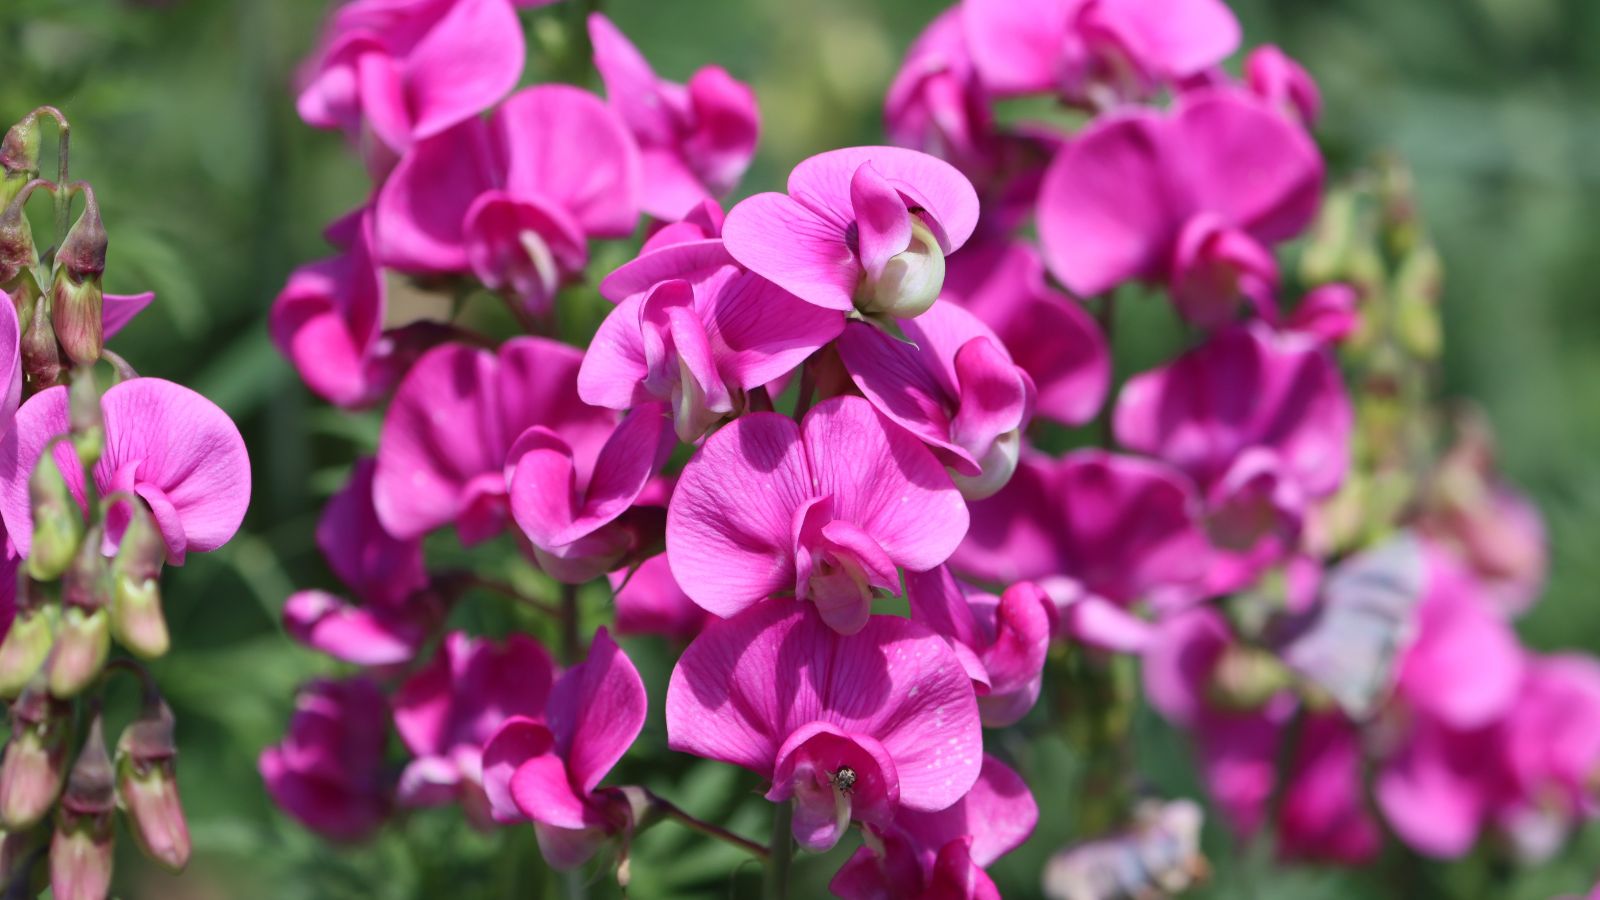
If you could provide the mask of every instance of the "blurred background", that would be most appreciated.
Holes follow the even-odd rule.
[[[542,874],[530,833],[474,836],[451,811],[415,817],[368,848],[328,849],[269,806],[254,766],[261,747],[280,738],[297,683],[330,664],[290,644],[278,624],[282,600],[297,586],[334,586],[311,541],[318,510],[355,454],[375,442],[377,418],[351,418],[316,404],[266,338],[266,311],[293,266],[326,254],[321,226],[364,200],[369,182],[338,136],[301,125],[292,108],[292,71],[316,40],[324,0],[6,0],[0,11],[0,119],[11,122],[42,102],[60,106],[73,121],[72,173],[95,184],[111,239],[108,292],[157,291],[157,302],[112,344],[142,372],[189,383],[233,414],[253,451],[254,502],[243,532],[224,551],[195,557],[166,581],[176,651],[156,671],[179,717],[180,777],[197,852],[190,874],[178,881],[146,873],[133,853],[120,856],[119,894],[138,897],[307,897],[559,896],[557,881]],[[1591,268],[1600,252],[1600,53],[1600,5],[1590,0],[1336,0],[1295,3],[1235,0],[1249,43],[1278,42],[1320,80],[1328,105],[1319,134],[1335,175],[1389,149],[1414,167],[1423,212],[1445,258],[1446,391],[1481,403],[1499,430],[1504,468],[1542,507],[1554,546],[1548,596],[1518,625],[1534,648],[1600,650],[1600,399],[1600,309]],[[681,80],[709,61],[754,84],[765,120],[761,152],[741,191],[774,189],[793,163],[824,148],[881,141],[881,97],[909,42],[943,6],[924,0],[607,0],[603,8],[666,77]],[[1540,872],[1506,874],[1474,860],[1445,866],[1389,857],[1367,872],[1277,868],[1208,827],[1207,844],[1218,870],[1204,894],[1221,897],[1541,897],[1588,888],[1600,856],[1596,829]],[[730,850],[688,842],[668,825],[646,835],[635,854],[636,897],[739,896],[759,875]],[[1075,757],[1064,744],[1045,738],[1020,751],[1045,817],[1034,840],[995,869],[1006,896],[1037,896],[1041,862],[1066,839]],[[694,810],[761,837],[768,827],[749,780],[725,767],[686,765],[671,772],[623,770]],[[1195,790],[1180,742],[1154,720],[1139,722],[1135,752],[1150,783],[1171,793]],[[531,16],[533,77],[544,45],[574,14],[557,8]],[[654,690],[664,682],[669,650],[642,641],[633,651]],[[802,864],[800,897],[819,892],[838,859]],[[657,708],[642,740],[665,745]]]

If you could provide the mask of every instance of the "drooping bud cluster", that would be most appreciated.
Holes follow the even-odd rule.
[[[181,564],[188,550],[211,550],[228,541],[241,522],[249,497],[249,467],[240,433],[223,412],[193,391],[159,379],[139,378],[124,360],[97,372],[106,341],[150,301],[152,295],[120,296],[102,293],[109,240],[92,187],[66,180],[67,122],[59,112],[44,107],[10,129],[0,146],[5,175],[0,225],[0,286],[10,298],[0,305],[0,512],[6,539],[0,587],[17,612],[0,642],[0,696],[9,700],[12,731],[0,768],[0,821],[5,831],[5,878],[12,887],[48,882],[55,897],[96,900],[110,895],[118,803],[145,853],[176,870],[187,860],[188,838],[172,777],[172,719],[148,674],[120,652],[159,657],[171,644],[160,609],[159,580],[163,563]],[[105,683],[119,670],[140,676],[148,707],[119,742],[119,776],[115,776],[103,733]],[[48,194],[57,202],[56,244],[40,253],[28,222],[26,204]],[[57,119],[60,180],[40,178],[40,118]],[[84,208],[69,228],[71,204],[81,196]]]

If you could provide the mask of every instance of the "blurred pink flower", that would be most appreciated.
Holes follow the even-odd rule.
[[[998,94],[1057,93],[1070,102],[1105,105],[1118,99],[1136,99],[1149,95],[1159,86],[1205,70],[1232,54],[1240,40],[1239,24],[1222,0],[1175,0],[1159,4],[1141,0],[963,0],[961,11],[970,50],[985,87]]]
[[[598,12],[588,17],[588,30],[594,50],[594,62],[605,84],[609,103],[618,110],[639,145],[643,172],[641,205],[645,214],[675,222],[701,202],[728,194],[747,168],[755,152],[759,131],[759,112],[753,91],[716,65],[700,68],[685,85],[659,79],[643,56],[611,22]]]
[[[641,175],[638,151],[619,115],[594,95],[572,86],[549,84],[524,89],[507,99],[488,120],[473,118],[416,145],[403,156],[376,199],[376,242],[381,263],[409,271],[453,273],[472,272],[484,285],[515,297],[531,316],[548,315],[558,288],[581,273],[587,259],[587,240],[592,237],[623,237],[632,233],[638,216]]]
[[[1034,584],[1022,581],[1007,588],[1000,596],[967,589],[943,566],[923,573],[907,573],[905,591],[912,618],[948,640],[972,678],[984,726],[998,729],[1015,723],[1031,710],[1039,696],[1055,610],[1049,597]]]
[[[865,399],[839,396],[812,407],[800,424],[775,413],[746,414],[710,437],[685,467],[668,507],[667,553],[673,576],[695,602],[717,615],[730,616],[776,593],[792,590],[797,598],[813,601],[830,627],[851,634],[866,624],[874,591],[899,592],[898,566],[915,571],[930,569],[946,560],[966,530],[967,512],[958,492],[931,453],[910,435],[883,419]]]
[[[1245,58],[1243,70],[1245,81],[1251,91],[1274,107],[1299,118],[1308,128],[1315,126],[1320,115],[1322,102],[1319,88],[1306,70],[1278,47],[1269,44],[1256,47]]]
[[[488,109],[516,85],[523,68],[525,49],[521,26],[512,3],[507,0],[355,0],[338,8],[329,22],[320,45],[302,69],[297,108],[302,119],[316,127],[341,129],[377,169],[417,141],[437,134]]]
[[[1241,90],[1211,89],[1183,94],[1173,112],[1131,111],[1103,116],[1073,139],[1055,159],[1041,189],[1038,226],[1047,264],[1069,289],[1082,296],[1097,295],[1133,278],[1166,281],[1180,314],[1202,327],[1215,327],[1231,319],[1241,294],[1265,313],[1272,314],[1278,273],[1269,246],[1300,232],[1310,221],[1320,202],[1323,165],[1315,145],[1299,127]]]
[[[603,628],[595,636],[585,661],[563,673],[551,690],[543,720],[517,715],[507,720],[482,748],[483,782],[494,819],[503,823],[531,819],[545,860],[555,869],[571,869],[585,862],[608,837],[631,827],[627,803],[599,785],[637,737],[646,718],[647,696],[636,668]]]
[[[386,820],[392,807],[393,786],[385,777],[384,749],[388,739],[387,704],[376,684],[365,677],[340,681],[320,680],[304,686],[296,699],[295,711],[283,741],[262,751],[259,760],[259,771],[275,804],[307,827],[335,841],[357,841],[370,836]]]
[[[982,762],[982,740],[977,706],[970,681],[948,643],[920,625],[895,617],[873,616],[853,635],[840,635],[807,603],[774,599],[707,627],[685,651],[671,677],[666,704],[669,745],[675,750],[742,766],[771,781],[769,801],[794,801],[793,834],[802,846],[818,852],[833,847],[852,819],[887,826],[901,808],[927,812],[946,809],[966,795],[978,777]]]
[[[688,641],[717,617],[695,604],[673,579],[666,555],[658,554],[643,561],[633,571],[621,570],[611,573],[608,580],[613,588],[617,634],[654,634],[676,640]]]

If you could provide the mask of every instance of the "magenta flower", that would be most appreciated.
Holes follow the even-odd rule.
[[[392,785],[385,777],[384,749],[388,738],[387,702],[374,682],[363,677],[339,681],[319,680],[302,687],[284,741],[263,750],[259,758],[259,771],[275,804],[306,826],[335,841],[358,841],[371,835],[388,817],[392,804]]]
[[[1021,451],[1022,433],[1031,419],[1035,389],[1029,374],[1014,364],[999,338],[968,311],[949,303],[935,302],[923,315],[902,325],[903,341],[864,321],[849,322],[837,344],[839,356],[857,387],[880,413],[926,443],[939,461],[951,469],[954,481],[968,500],[991,496],[1009,481]]]
[[[1310,502],[1330,496],[1342,482],[1349,463],[1353,412],[1335,361],[1320,343],[1299,335],[1275,333],[1260,323],[1226,329],[1165,367],[1131,378],[1121,390],[1115,416],[1116,436],[1123,446],[1164,459],[1193,478],[1205,499],[1209,533],[1217,546],[1238,556],[1218,563],[1209,580],[1221,591],[1252,581],[1261,569],[1294,549]]]
[[[684,469],[667,510],[667,553],[673,576],[696,603],[719,616],[729,616],[776,593],[792,591],[797,598],[813,601],[830,627],[853,634],[867,622],[873,592],[898,593],[900,567],[919,572],[940,565],[956,547],[966,530],[967,512],[958,492],[932,454],[909,434],[882,419],[865,399],[839,396],[814,406],[799,424],[774,412],[745,414],[709,438]]]
[[[1160,86],[1205,71],[1232,54],[1240,41],[1240,25],[1221,0],[1175,0],[1155,5],[1144,0],[962,0],[962,14],[971,53],[986,87],[1001,95],[1055,92],[1070,102],[1103,105],[1118,98],[1135,99],[1147,96]]]
[[[950,807],[933,813],[898,809],[890,826],[872,828],[874,840],[856,851],[828,885],[831,892],[846,900],[902,900],[931,897],[999,898],[983,869],[1022,844],[1032,832],[1039,815],[1034,799],[1020,776],[993,756],[985,755],[979,777],[970,792]]]
[[[939,14],[912,44],[885,98],[885,128],[893,143],[947,159],[965,172],[974,164],[987,161],[990,143],[996,139],[993,114],[968,52],[959,5]]]
[[[335,11],[320,46],[302,72],[297,108],[302,119],[316,127],[341,129],[372,160],[388,156],[368,143],[374,139],[393,153],[403,152],[415,141],[433,136],[488,109],[515,86],[523,68],[525,50],[521,27],[510,0],[356,0]]]
[[[994,729],[1016,723],[1031,710],[1039,695],[1055,610],[1050,598],[1036,585],[1023,581],[1008,587],[999,597],[966,588],[944,566],[924,573],[907,573],[905,589],[912,619],[950,641],[973,680],[983,724]]]
[[[840,334],[845,322],[842,314],[806,303],[771,282],[739,268],[714,239],[673,245],[650,252],[653,257],[672,256],[681,262],[680,276],[658,281],[645,292],[627,295],[602,323],[585,356],[579,375],[579,392],[585,402],[618,410],[657,400],[670,404],[677,437],[688,444],[696,441],[714,424],[743,410],[746,392],[782,377]],[[667,259],[650,260],[665,275]]]
[[[92,471],[99,497],[122,491],[136,495],[147,505],[165,541],[168,562],[182,566],[189,551],[209,552],[225,544],[239,528],[250,500],[251,473],[244,442],[230,418],[206,398],[185,387],[157,378],[136,378],[111,386],[102,397],[106,449]],[[33,527],[27,482],[47,442],[69,431],[67,388],[58,386],[34,395],[17,412],[15,423],[0,442],[0,515],[18,552],[25,557],[30,551]],[[82,469],[68,440],[56,444],[55,458],[74,497],[83,505]],[[119,542],[129,514],[119,503],[108,518],[108,542]]]
[[[23,375],[23,367],[20,355],[21,339],[20,323],[15,305],[8,294],[0,290],[0,428],[9,429],[20,404]],[[109,303],[106,308],[108,314],[110,309]]]
[[[971,503],[971,530],[951,560],[952,570],[982,581],[1005,583],[1027,580],[1039,582],[1060,605],[1077,605],[1094,598],[1122,608],[1165,591],[1182,591],[1192,588],[1207,568],[1208,545],[1198,526],[1198,502],[1187,479],[1158,462],[1082,449],[1058,460],[1025,455],[1012,481],[995,497]]]
[[[1110,350],[1100,328],[1079,303],[1046,285],[1043,265],[1034,246],[1019,240],[987,240],[972,243],[950,259],[943,298],[970,311],[999,337],[1017,366],[1027,373],[1035,386],[1034,414],[1072,427],[1092,420],[1106,400],[1111,378]]]
[[[944,258],[962,246],[975,228],[979,202],[971,183],[949,164],[920,152],[892,147],[856,147],[826,152],[803,161],[789,174],[788,194],[762,193],[746,199],[730,210],[722,232],[729,252],[742,265],[806,301],[828,309],[907,318],[920,314],[937,298],[944,279]]]
[[[948,643],[920,625],[896,617],[874,616],[853,635],[839,635],[808,603],[774,600],[707,627],[684,652],[670,679],[666,705],[669,746],[679,751],[742,766],[770,781],[769,801],[794,801],[793,834],[803,847],[820,852],[834,846],[851,820],[888,825],[900,808],[929,812],[948,808],[969,792],[979,775],[982,760],[981,725],[970,681]]]
[[[358,408],[374,404],[390,390],[427,342],[426,325],[419,324],[391,333],[384,333],[386,294],[382,273],[372,255],[371,215],[364,211],[354,218],[341,219],[328,229],[329,239],[341,248],[341,254],[296,268],[274,301],[268,324],[272,340],[313,391],[336,406]]]
[[[666,409],[661,404],[648,404],[631,411],[597,447],[583,430],[574,434],[584,442],[575,445],[559,431],[536,423],[523,432],[506,455],[511,515],[531,544],[536,561],[551,576],[573,585],[591,580],[623,563],[630,553],[655,541],[642,539],[643,532],[660,533],[659,512],[654,516],[655,526],[625,518],[675,446]],[[649,515],[641,509],[635,518]]]
[[[505,822],[531,819],[545,860],[554,868],[569,869],[584,863],[608,837],[632,827],[626,800],[598,786],[638,736],[646,718],[647,698],[638,671],[602,628],[590,646],[587,660],[564,673],[551,690],[544,720],[518,716],[507,720],[483,747],[484,786],[495,820]]]
[[[638,216],[640,167],[637,148],[619,116],[598,97],[566,85],[543,85],[519,91],[500,106],[489,120],[473,118],[413,147],[400,161],[376,198],[376,238],[382,263],[411,271],[453,273],[470,271],[487,286],[517,298],[531,315],[548,314],[558,288],[583,272],[589,237],[623,237],[632,233]]]
[[[588,17],[588,30],[594,50],[594,61],[604,83],[610,104],[619,111],[640,147],[643,178],[641,205],[646,214],[672,222],[681,218],[697,204],[729,193],[747,168],[755,152],[759,131],[759,112],[753,91],[716,65],[700,68],[685,85],[659,79],[643,56],[611,22],[598,12]]]
[[[1600,813],[1600,799],[1595,786],[1600,783],[1600,667],[1592,657],[1572,653],[1529,660],[1518,702],[1512,706],[1501,730],[1501,751],[1514,797],[1496,816],[1526,858],[1544,859],[1557,849],[1550,836],[1561,839],[1577,824]]]
[[[1424,855],[1449,858],[1468,852],[1495,809],[1501,789],[1483,762],[1494,757],[1495,727],[1520,700],[1526,666],[1524,653],[1509,625],[1498,614],[1467,571],[1437,548],[1427,547],[1427,588],[1416,611],[1415,638],[1400,660],[1393,699],[1382,715],[1396,724],[1388,753],[1383,758],[1373,787],[1378,806],[1401,839]]]
[[[418,361],[401,383],[384,421],[373,491],[379,520],[390,534],[403,539],[417,538],[438,527],[454,522],[464,542],[473,543],[492,537],[504,527],[509,511],[507,480],[513,442],[529,428],[538,425],[559,434],[580,462],[579,479],[587,483],[592,462],[614,428],[614,413],[584,405],[576,393],[576,377],[583,353],[574,347],[541,338],[521,337],[505,342],[496,353],[452,343],[435,348]]]
[[[1270,243],[1296,235],[1309,223],[1318,206],[1323,170],[1318,151],[1301,128],[1242,91],[1217,89],[1183,94],[1171,115],[1140,110],[1101,118],[1070,142],[1052,165],[1039,196],[1039,231],[1047,264],[1069,289],[1082,296],[1098,295],[1130,279],[1166,281],[1179,312],[1191,322],[1211,328],[1230,318],[1241,295],[1271,314],[1277,276]]]
[[[404,683],[393,698],[394,726],[415,757],[399,776],[398,799],[403,806],[433,806],[459,801],[473,823],[485,828],[493,823],[482,783],[482,748],[504,722],[515,717],[542,719],[555,675],[554,663],[538,641],[515,634],[499,645],[452,631],[445,638],[433,660]]]
[[[1247,839],[1265,825],[1296,703],[1272,670],[1244,652],[1220,612],[1199,606],[1162,619],[1143,655],[1146,692],[1151,704],[1169,720],[1193,733],[1208,789],[1236,833]],[[1293,748],[1275,831],[1283,857],[1359,864],[1374,858],[1381,846],[1380,827],[1363,802],[1361,738],[1352,724],[1336,713],[1307,713]]]
[[[1250,90],[1270,105],[1298,118],[1309,128],[1315,125],[1320,115],[1322,103],[1320,91],[1315,82],[1303,67],[1279,48],[1272,45],[1260,45],[1247,54],[1244,64],[1244,78]]]
[[[695,604],[673,578],[665,553],[645,559],[633,570],[620,570],[611,574],[609,580],[613,590],[616,613],[616,630],[621,635],[654,634],[680,641],[690,640],[717,617]]]
[[[429,598],[417,595],[429,585],[420,541],[395,539],[383,529],[373,504],[374,461],[370,459],[357,461],[348,483],[325,506],[316,531],[317,544],[332,571],[364,605],[353,606],[336,596],[320,590],[299,591],[287,599],[284,610],[285,629],[300,642],[338,659],[364,666],[392,665],[412,659],[442,611]]]

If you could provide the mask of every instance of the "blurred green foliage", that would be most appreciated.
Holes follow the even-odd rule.
[[[375,444],[376,418],[347,418],[315,403],[266,339],[266,310],[292,266],[325,254],[321,226],[363,200],[369,183],[337,136],[303,127],[292,110],[293,69],[316,38],[323,0],[7,0],[0,10],[0,118],[15,119],[42,102],[60,106],[73,120],[73,175],[94,182],[112,239],[108,291],[156,290],[159,299],[114,344],[143,373],[184,381],[217,401],[237,419],[253,452],[254,500],[245,528],[231,545],[168,575],[167,600],[176,651],[156,668],[180,720],[181,780],[197,851],[191,872],[179,881],[151,873],[131,852],[120,856],[119,894],[140,897],[496,897],[614,893],[604,880],[563,882],[543,872],[528,828],[477,836],[450,810],[416,815],[369,848],[329,849],[270,807],[254,769],[257,752],[280,735],[298,682],[331,666],[283,637],[277,611],[294,586],[333,586],[311,540],[318,509],[354,455]],[[1590,0],[1237,0],[1249,42],[1277,42],[1308,65],[1327,95],[1320,137],[1337,174],[1390,147],[1409,159],[1446,267],[1446,388],[1484,404],[1501,433],[1504,466],[1543,506],[1554,546],[1549,595],[1520,625],[1535,648],[1600,650],[1600,555],[1592,550],[1600,525],[1600,313],[1591,275],[1600,228],[1590,213],[1600,201],[1600,116],[1593,102],[1600,80],[1600,5]],[[821,149],[880,140],[879,102],[906,46],[940,7],[925,0],[611,0],[604,8],[669,78],[714,60],[755,86],[765,118],[762,150],[743,190],[775,188],[791,164]],[[1476,860],[1441,867],[1396,852],[1366,873],[1273,868],[1258,848],[1230,848],[1220,828],[1207,829],[1216,871],[1209,894],[1218,897],[1542,897],[1588,887],[1600,858],[1600,836],[1593,828],[1559,861],[1534,873],[1506,873]],[[667,770],[640,764],[666,754],[659,695],[672,659],[670,648],[647,640],[630,645],[657,704],[639,749],[618,773],[750,836],[764,837],[768,824],[752,778],[731,768],[676,759]],[[1068,838],[1081,759],[1035,717],[996,742],[1028,775],[1044,813],[1036,838],[994,870],[1007,896],[1035,896],[1043,859]],[[736,852],[665,825],[642,836],[634,850],[635,897],[748,896],[760,874]],[[1181,740],[1148,715],[1140,716],[1131,749],[1152,791],[1196,792]],[[849,848],[799,864],[796,896],[815,896]],[[536,72],[571,11],[541,11],[529,52]],[[461,614],[488,632],[529,625],[484,599]],[[1119,331],[1119,349],[1142,357],[1137,313]],[[596,594],[586,604],[598,621],[605,601]]]

